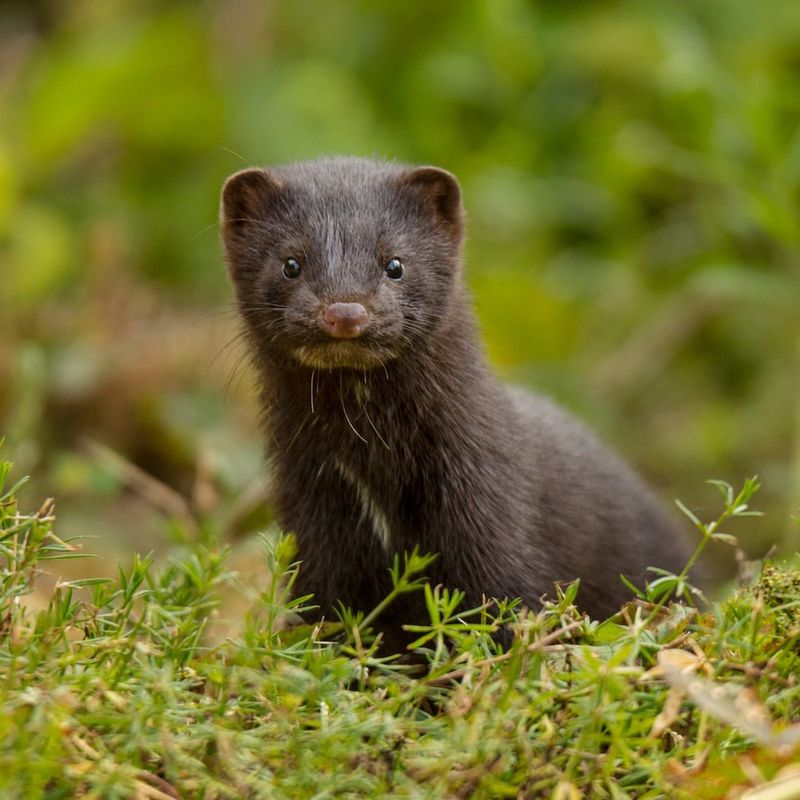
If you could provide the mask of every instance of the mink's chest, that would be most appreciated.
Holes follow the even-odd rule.
[[[317,460],[337,457],[347,464],[347,469],[374,475],[382,472],[393,473],[413,462],[413,452],[425,416],[407,390],[390,374],[349,371],[345,373],[313,371],[301,380],[295,379],[287,392],[272,404],[272,427],[277,443],[284,452],[292,451],[293,457],[303,459],[308,456]]]
[[[366,528],[387,553],[402,552],[425,540],[425,530],[436,523],[442,506],[440,495],[444,489],[440,467],[440,449],[435,435],[420,417],[415,407],[395,392],[387,395],[386,386],[371,386],[369,381],[353,381],[340,387],[327,375],[313,389],[313,408],[311,404],[312,390],[310,385],[304,416],[292,415],[293,433],[289,419],[283,420],[281,434],[288,438],[282,452],[287,479],[312,490],[319,502],[346,503],[358,525]]]
[[[441,483],[431,476],[425,474],[423,462],[393,469],[391,464],[381,463],[369,469],[354,467],[346,459],[335,456],[330,461],[333,476],[345,489],[348,500],[360,525],[365,526],[387,554],[402,553],[424,543],[430,538],[429,532],[440,524],[442,504],[439,495]]]

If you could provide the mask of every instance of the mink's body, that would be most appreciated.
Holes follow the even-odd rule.
[[[367,611],[390,591],[387,568],[395,554],[418,549],[439,555],[427,573],[431,582],[465,590],[467,605],[477,605],[485,597],[520,597],[531,607],[559,581],[582,580],[577,603],[594,617],[612,614],[629,596],[618,575],[641,583],[648,565],[678,570],[686,559],[676,527],[637,477],[577,422],[544,398],[502,385],[488,372],[461,272],[463,215],[457,182],[445,171],[354,159],[332,159],[269,170],[246,170],[230,178],[223,193],[223,235],[228,263],[261,378],[264,417],[282,527],[296,534],[301,562],[296,592],[313,593],[322,613],[330,615],[338,602]],[[408,622],[424,614],[413,596],[386,613],[389,620]]]

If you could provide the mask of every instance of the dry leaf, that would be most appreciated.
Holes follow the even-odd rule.
[[[781,769],[771,781],[749,790],[740,796],[740,800],[800,800],[800,764],[791,764]]]

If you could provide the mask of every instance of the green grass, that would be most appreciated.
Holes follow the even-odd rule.
[[[600,623],[583,618],[572,605],[577,585],[536,613],[505,605],[492,615],[486,608],[457,616],[458,595],[425,587],[420,578],[427,560],[415,553],[395,565],[395,592],[425,591],[431,624],[415,628],[415,664],[380,654],[369,628],[373,618],[343,612],[341,621],[324,627],[286,624],[306,599],[291,600],[292,546],[290,538],[265,539],[264,553],[271,575],[236,637],[216,644],[205,628],[218,603],[237,583],[211,536],[163,565],[138,555],[114,580],[92,579],[58,584],[44,609],[35,612],[27,600],[48,560],[81,555],[76,543],[55,536],[51,501],[34,514],[23,514],[4,485],[11,467],[0,467],[0,793],[3,798],[327,798],[331,797],[574,798],[746,797],[752,800],[789,800],[800,793],[800,776],[793,765],[800,756],[800,574],[768,565],[755,584],[701,610],[670,602],[675,595],[694,596],[685,576],[661,575],[616,617]],[[738,494],[722,483],[723,508],[717,520],[697,523],[699,548],[726,538],[719,525],[746,512],[756,485],[752,480]],[[515,629],[514,643],[504,653],[491,634],[502,623]]]

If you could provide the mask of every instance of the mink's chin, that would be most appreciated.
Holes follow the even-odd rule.
[[[395,354],[391,351],[383,348],[379,349],[361,343],[357,340],[334,340],[323,344],[305,345],[297,348],[292,351],[294,358],[305,366],[315,369],[335,369],[339,368],[370,369],[383,366],[386,362],[394,358]]]

